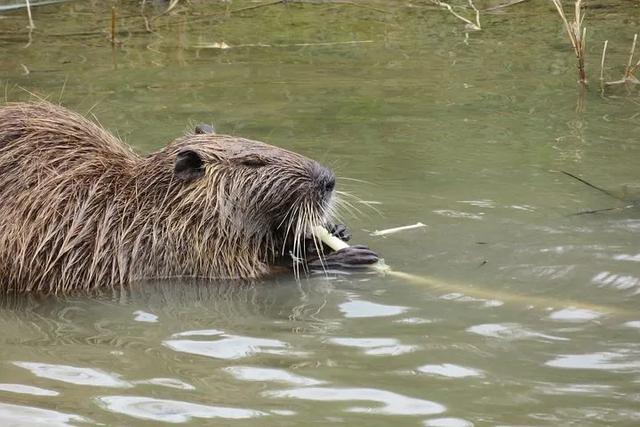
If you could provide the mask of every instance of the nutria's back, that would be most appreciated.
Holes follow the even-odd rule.
[[[209,134],[191,134],[177,139],[161,150],[142,158],[119,140],[92,122],[59,106],[41,102],[10,104],[0,108],[0,239],[0,289],[7,291],[39,291],[53,292],[109,286],[123,286],[135,280],[166,277],[253,278],[269,273],[271,264],[284,251],[300,252],[300,242],[310,225],[321,223],[331,211],[334,180],[333,174],[315,162],[297,154],[262,143],[229,136]]]

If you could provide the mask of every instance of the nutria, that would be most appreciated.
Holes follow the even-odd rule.
[[[301,155],[257,141],[213,133],[213,127],[202,125],[194,132],[178,138],[159,151],[143,157],[93,122],[62,107],[45,102],[6,104],[0,111],[0,290],[21,292],[38,291],[52,293],[109,286],[124,286],[138,280],[180,277],[195,277],[211,279],[255,279],[280,271],[283,264],[297,271],[309,267],[358,267],[375,262],[378,256],[365,247],[354,247],[322,255],[305,255],[309,236],[310,226],[329,222],[334,204],[335,175],[320,164]],[[345,230],[338,226],[334,232],[345,238]]]

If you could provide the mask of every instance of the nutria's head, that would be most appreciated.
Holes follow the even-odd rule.
[[[291,254],[301,258],[304,254],[303,240],[313,225],[325,224],[333,212],[335,177],[331,171],[318,163],[301,155],[260,142],[236,137],[199,132],[178,139],[148,158],[156,170],[162,168],[171,197],[169,213],[174,219],[172,227],[193,241],[182,242],[180,246],[194,248],[194,256],[208,258],[224,257],[224,268],[230,276],[256,276],[260,274],[251,263],[270,263],[280,255]],[[218,262],[217,259],[203,259],[202,262]],[[242,271],[235,271],[238,264]]]

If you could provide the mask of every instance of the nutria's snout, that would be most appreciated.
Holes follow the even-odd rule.
[[[316,164],[312,171],[312,179],[317,189],[321,196],[321,199],[326,200],[330,199],[332,195],[335,188],[336,182],[335,174],[327,168],[319,164]]]

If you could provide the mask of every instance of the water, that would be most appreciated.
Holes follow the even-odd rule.
[[[520,426],[631,426],[640,424],[640,315],[636,311],[640,289],[640,219],[638,207],[572,217],[578,211],[626,205],[556,172],[564,169],[632,200],[640,198],[637,88],[612,87],[601,97],[597,87],[601,42],[609,39],[606,76],[613,81],[621,75],[640,13],[629,1],[595,3],[587,15],[591,88],[583,97],[575,83],[574,59],[549,3],[529,2],[505,9],[503,14],[482,14],[483,31],[465,34],[461,22],[424,2],[370,2],[374,8],[332,4],[265,6],[224,17],[224,10],[256,5],[252,1],[208,4],[196,1],[152,22],[155,34],[146,33],[138,2],[118,2],[120,46],[112,50],[106,34],[110,25],[110,3],[79,1],[33,8],[35,28],[30,38],[24,8],[0,15],[0,80],[9,100],[28,99],[26,90],[48,96],[77,111],[92,111],[101,123],[143,152],[158,148],[198,122],[214,122],[219,131],[267,141],[305,154],[332,166],[342,178],[338,186],[376,204],[356,204],[361,214],[343,214],[357,241],[376,249],[395,270],[421,277],[363,275],[269,280],[254,287],[177,281],[145,284],[129,290],[89,296],[3,298],[0,319],[0,419],[3,425],[277,425]],[[428,226],[379,237],[371,232],[419,222]],[[149,2],[144,11],[149,17],[163,12],[166,2]]]

